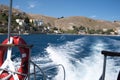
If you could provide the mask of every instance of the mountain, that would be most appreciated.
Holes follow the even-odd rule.
[[[97,20],[90,18],[89,18],[82,16],[74,16],[66,17],[56,18],[52,17],[39,14],[32,14],[24,12],[20,10],[16,9],[13,8],[12,12],[13,11],[14,20],[16,18],[21,18],[23,19],[27,17],[30,19],[38,19],[43,21],[45,25],[46,23],[47,25],[47,26],[51,27],[55,27],[64,31],[71,30],[73,30],[75,26],[76,27],[78,28],[82,26],[83,27],[91,29],[97,30],[101,29],[99,30],[106,29],[120,29],[120,21],[114,21],[114,22],[102,20]],[[8,8],[9,10],[8,6],[2,5],[0,5],[0,13],[6,12],[4,13],[7,14],[8,14]],[[0,21],[1,24],[3,22],[2,18]],[[0,17],[1,18],[1,16]]]
[[[44,21],[45,24],[51,24],[48,26],[55,26],[55,22],[57,19],[57,18],[46,16],[38,14],[32,14],[28,13],[27,15],[28,15],[30,19],[39,19],[43,21]]]
[[[6,12],[4,13],[8,14],[9,8],[8,6],[0,4],[0,12]],[[13,8],[12,11],[13,14],[19,13],[23,13],[21,10]]]
[[[119,25],[120,22],[116,23],[118,22],[113,22],[101,20],[96,20],[89,18],[81,16],[73,16],[71,17],[70,17],[59,19],[55,21],[55,26],[59,26],[57,27],[61,28],[65,30],[68,29],[72,29],[74,25],[75,26],[78,27],[83,26],[91,29],[95,29],[96,30],[105,28],[110,29],[111,29],[115,28],[120,27],[120,23]]]
[[[120,22],[119,21],[111,22],[112,21],[97,20],[81,16],[74,16],[63,18],[58,18],[60,19],[57,18],[46,16],[38,14],[37,15],[35,14],[27,14],[31,17],[30,18],[38,19],[42,19],[46,24],[48,23],[52,24],[50,25],[53,26],[63,30],[72,30],[73,29],[73,25],[74,26],[78,27],[83,26],[91,29],[95,29],[96,30],[105,28],[110,29],[119,28],[120,26]]]

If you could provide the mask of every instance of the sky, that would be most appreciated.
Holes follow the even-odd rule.
[[[120,0],[13,0],[13,7],[21,10],[27,13],[31,13],[44,15],[58,18],[64,16],[62,17],[78,16],[82,16],[91,18],[101,20],[105,20],[112,21],[116,20],[120,21]],[[0,0],[0,4],[4,4],[9,6],[9,1],[11,0]]]

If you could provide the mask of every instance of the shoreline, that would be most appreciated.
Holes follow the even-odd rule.
[[[11,33],[11,35],[27,35],[36,34],[40,34],[53,35],[76,35],[80,36],[78,35],[85,36],[120,36],[120,35],[112,35],[100,34],[69,34],[65,33],[61,34],[51,33],[52,34],[48,33],[21,33],[23,34],[15,33]],[[7,35],[7,33],[0,33],[0,35]]]

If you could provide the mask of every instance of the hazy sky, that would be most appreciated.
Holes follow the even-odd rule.
[[[55,17],[57,18],[62,16],[66,17],[73,16],[83,16],[96,19],[107,20],[112,21],[116,20],[120,20],[120,0],[13,0],[13,7],[14,7],[26,12],[32,13],[45,15]],[[0,0],[0,4],[4,4],[9,5],[9,1],[11,0]]]

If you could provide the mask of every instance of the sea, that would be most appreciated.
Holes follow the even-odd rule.
[[[29,44],[34,46],[31,49],[31,60],[41,68],[41,70],[39,68],[35,67],[36,73],[36,80],[44,80],[46,77],[46,80],[99,80],[102,74],[103,70],[104,55],[101,54],[101,51],[105,50],[107,51],[111,51],[120,52],[120,36],[110,36],[84,35],[70,35],[62,34],[58,35],[54,34],[32,34],[28,35],[19,35]],[[106,62],[106,67],[105,80],[117,80],[117,77],[120,70],[120,57],[112,57],[108,56]],[[16,66],[20,66],[21,57],[18,55],[20,55],[19,50],[18,51],[16,47],[15,50],[13,48],[12,53],[12,57]],[[7,35],[0,35],[0,42],[1,42],[7,38]],[[34,68],[33,64],[30,64],[30,72],[33,73],[34,69]],[[34,76],[32,73],[30,79],[33,80]],[[41,73],[44,73],[44,77],[43,74]]]

